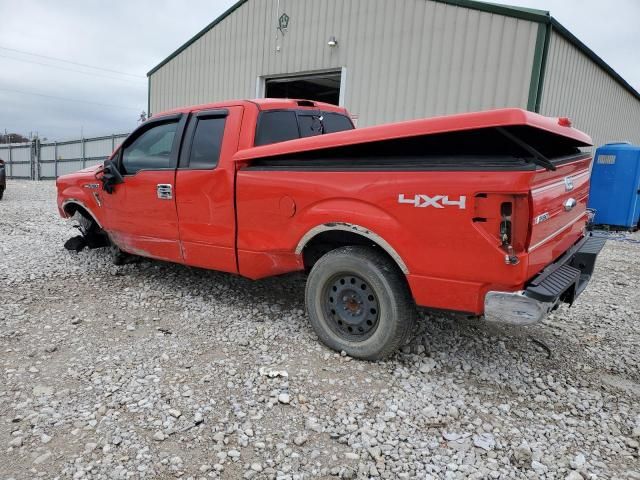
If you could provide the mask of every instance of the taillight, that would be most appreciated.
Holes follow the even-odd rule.
[[[502,247],[505,251],[505,262],[508,264],[515,264],[519,263],[519,260],[515,253],[513,245],[512,217],[513,211],[513,203],[509,202],[503,202],[500,208],[501,212],[500,233],[500,238],[502,243]]]
[[[517,264],[519,260],[517,255],[525,251],[527,239],[529,232],[529,200],[527,195],[494,193],[483,193],[475,196],[475,210],[473,220],[477,228],[481,229],[488,237],[493,238],[499,248],[504,251],[506,264]]]
[[[501,205],[501,212],[500,235],[503,246],[511,245],[512,241],[512,232],[511,217],[513,209],[513,204],[510,202],[503,202]]]

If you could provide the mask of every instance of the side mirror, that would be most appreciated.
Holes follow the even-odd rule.
[[[112,160],[107,160],[104,164],[101,180],[103,186],[103,190],[107,193],[111,194],[115,189],[115,185],[123,183],[124,179],[122,175],[119,171],[116,164]]]

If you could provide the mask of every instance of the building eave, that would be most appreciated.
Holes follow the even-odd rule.
[[[578,49],[609,74],[618,83],[636,98],[636,100],[640,101],[640,93],[609,65],[600,57],[553,17],[550,17],[550,22],[553,30],[557,32],[574,46]]]
[[[609,65],[552,16],[549,11],[484,2],[476,0],[432,0],[441,3],[476,10],[549,25],[557,32],[604,70],[621,86],[640,101],[640,93]],[[249,0],[240,0],[195,35],[147,73],[148,78],[181,53]],[[540,77],[537,82],[532,78],[531,87],[541,90],[545,72],[546,62],[546,51],[540,61]],[[539,104],[541,91],[535,92],[530,92],[529,104]],[[537,46],[536,56],[543,53],[539,48],[547,49],[551,31],[547,30],[546,42]]]
[[[222,21],[249,0],[239,0],[227,10],[195,35],[148,72],[147,75],[149,77],[177,56]]]
[[[577,48],[612,77],[618,83],[636,98],[640,102],[640,93],[609,65],[558,21],[547,11],[483,2],[475,0],[433,0],[437,2],[506,16],[546,24]],[[544,78],[546,59],[544,54],[542,60],[541,78],[539,82],[532,81],[532,88],[541,87]],[[540,98],[535,99],[537,93],[532,91],[529,99],[539,103]],[[548,43],[550,35],[550,31],[548,31],[547,44],[545,48],[544,43],[538,47],[548,49]],[[536,56],[543,52],[537,49]]]

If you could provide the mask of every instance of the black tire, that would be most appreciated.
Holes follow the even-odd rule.
[[[93,219],[86,216],[81,212],[77,211],[74,217],[81,232],[84,238],[86,246],[92,249],[105,247],[111,245],[107,235]]]
[[[416,308],[403,273],[386,255],[372,247],[348,246],[331,251],[320,258],[312,268],[307,281],[305,294],[307,309],[312,326],[323,343],[336,351],[344,351],[351,357],[368,360],[377,360],[387,357],[404,344],[414,325],[417,317]]]
[[[4,193],[5,189],[4,187],[0,187],[0,200],[2,200]]]

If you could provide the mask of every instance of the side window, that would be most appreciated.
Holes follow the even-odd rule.
[[[325,131],[325,133],[332,133],[349,130],[353,130],[354,127],[351,121],[347,116],[341,114],[325,112],[323,114],[323,120]]]
[[[299,138],[298,124],[295,111],[275,111],[271,112],[263,112],[260,116],[259,123],[256,134],[255,143],[256,146],[265,145],[290,140]]]
[[[190,150],[188,168],[193,169],[212,169],[216,167],[218,163],[223,138],[225,123],[225,118],[204,118],[198,119]]]
[[[123,173],[129,175],[134,174],[141,170],[154,170],[171,168],[171,153],[176,132],[178,125],[177,121],[158,125],[151,128],[143,133],[123,149],[122,156],[122,165]]]

